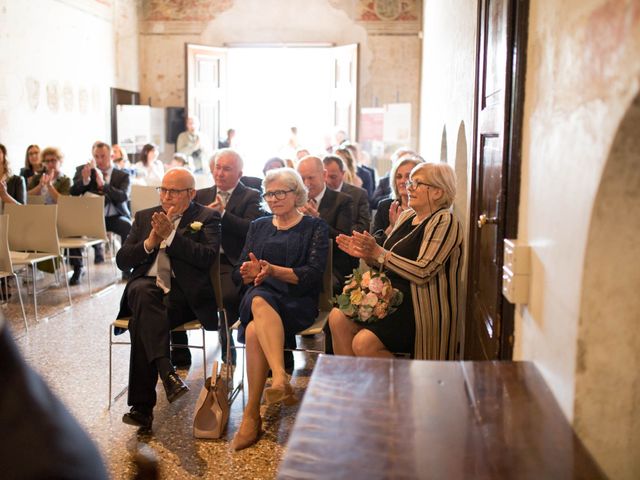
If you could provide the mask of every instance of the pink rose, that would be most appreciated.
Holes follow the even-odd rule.
[[[369,283],[369,289],[373,292],[379,294],[381,293],[384,286],[384,283],[380,277],[374,277]]]
[[[384,302],[381,302],[375,306],[373,312],[374,315],[379,319],[380,319],[384,318],[387,314],[388,304]]]
[[[369,306],[371,307],[375,307],[378,302],[378,297],[375,293],[371,292],[369,292],[364,298],[362,304],[363,305]]]

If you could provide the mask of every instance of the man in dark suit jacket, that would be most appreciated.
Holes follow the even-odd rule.
[[[136,215],[131,233],[117,255],[117,265],[123,270],[134,269],[121,299],[119,317],[131,315],[129,325],[131,348],[128,404],[133,408],[122,418],[125,423],[150,429],[153,418],[152,411],[156,401],[155,385],[159,374],[169,401],[173,402],[189,389],[176,373],[170,361],[169,344],[169,331],[177,326],[196,318],[208,329],[217,330],[217,307],[209,273],[218,252],[220,237],[220,213],[193,202],[195,195],[195,179],[189,171],[183,168],[173,168],[164,175],[160,194],[161,206],[140,211]]]
[[[353,199],[352,210],[352,216],[353,222],[352,229],[361,232],[370,230],[371,216],[367,193],[364,189],[344,182],[345,167],[342,159],[335,155],[326,155],[323,159],[326,175],[325,182],[328,188],[348,194]]]
[[[239,259],[251,221],[265,214],[262,209],[260,192],[254,189],[246,187],[240,180],[242,176],[243,162],[241,156],[232,149],[223,149],[216,152],[210,163],[210,168],[215,184],[214,186],[198,190],[194,201],[220,212],[221,218],[222,234],[221,243],[220,270],[224,307],[231,324],[235,322],[239,315],[238,311],[240,300],[240,286],[235,284],[231,278],[232,271]],[[226,332],[220,330],[219,334],[222,347],[222,359],[227,364],[226,351]],[[181,331],[172,334],[173,343],[186,343],[186,336]],[[235,366],[235,350],[232,350],[232,357],[229,363]],[[179,352],[175,352],[174,358],[178,358]],[[183,362],[187,363],[191,360],[183,358]]]
[[[78,196],[88,193],[104,196],[105,202],[105,221],[106,229],[119,235],[123,245],[131,229],[131,216],[127,204],[130,193],[130,178],[127,173],[114,167],[111,158],[111,146],[103,142],[96,142],[92,149],[93,161],[81,166],[77,167],[70,191],[71,195]],[[80,255],[79,251],[70,252],[71,262],[74,267],[74,273],[70,281],[71,286],[77,284],[82,272],[82,258],[75,258]],[[96,263],[103,261],[103,254],[101,249],[96,249]]]
[[[3,327],[4,318],[0,312],[0,381],[3,387],[0,393],[0,436],[2,440],[2,447],[0,451],[0,464],[3,478],[12,479],[60,478],[69,479],[109,479],[108,475],[97,448],[87,434],[42,379],[24,360],[8,329]]]
[[[344,193],[334,191],[326,187],[325,182],[326,174],[322,160],[314,156],[306,156],[299,162],[297,169],[302,178],[304,183],[308,190],[309,202],[300,209],[305,214],[323,218],[329,226],[329,237],[334,240],[339,234],[351,234],[353,228],[352,213],[352,207],[353,201],[350,196]],[[334,241],[333,248],[333,277],[334,291],[341,288],[344,282],[344,277],[352,272],[353,264],[353,259],[343,251],[339,249]]]

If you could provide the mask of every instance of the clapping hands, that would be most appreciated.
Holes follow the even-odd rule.
[[[374,237],[367,232],[366,231],[362,233],[354,231],[352,235],[350,236],[342,234],[336,237],[336,242],[339,248],[349,255],[357,258],[361,258],[367,261],[374,261],[380,253],[385,251],[376,242]]]
[[[272,267],[270,263],[265,260],[258,260],[256,256],[250,251],[248,261],[241,263],[240,270],[244,285],[252,283],[256,286],[260,285],[272,272]]]

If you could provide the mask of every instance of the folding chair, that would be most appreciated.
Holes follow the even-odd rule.
[[[131,185],[131,209],[132,215],[141,210],[160,205],[160,199],[156,187],[143,185]]]
[[[7,278],[13,278],[15,281],[19,300],[26,331],[28,331],[28,325],[21,293],[20,283],[17,276],[14,271],[11,259],[8,240],[8,227],[9,219],[8,215],[0,215],[0,278],[5,279],[7,292],[8,290]]]
[[[78,197],[61,195],[58,200],[58,211],[57,224],[60,247],[66,252],[67,256],[71,258],[69,251],[74,248],[82,251],[79,258],[84,259],[87,266],[87,272],[89,291],[91,296],[91,265],[89,261],[89,248],[98,245],[109,242],[105,225],[104,212],[104,196],[86,196]],[[115,278],[113,282],[108,288],[115,285]]]
[[[46,261],[52,261],[57,276],[56,262],[61,259],[56,223],[57,215],[57,205],[25,205],[5,204],[5,213],[10,217],[10,228],[8,234],[11,260],[14,266],[19,265],[30,266],[32,271],[35,318],[38,322],[36,264]],[[64,307],[62,311],[66,311],[72,304],[65,262],[61,262],[63,268],[64,278],[69,303],[69,307]]]

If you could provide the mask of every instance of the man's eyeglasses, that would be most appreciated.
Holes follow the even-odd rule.
[[[410,180],[404,183],[407,189],[416,190],[420,185],[433,188],[438,188],[436,186],[422,182],[415,180]]]
[[[170,196],[176,196],[183,192],[187,192],[192,190],[191,188],[179,189],[169,189],[162,187],[156,187],[156,191],[161,195]]]
[[[266,192],[262,195],[262,198],[268,201],[274,199],[279,200],[283,200],[286,196],[286,194],[295,191],[293,190],[278,190],[274,191]]]

